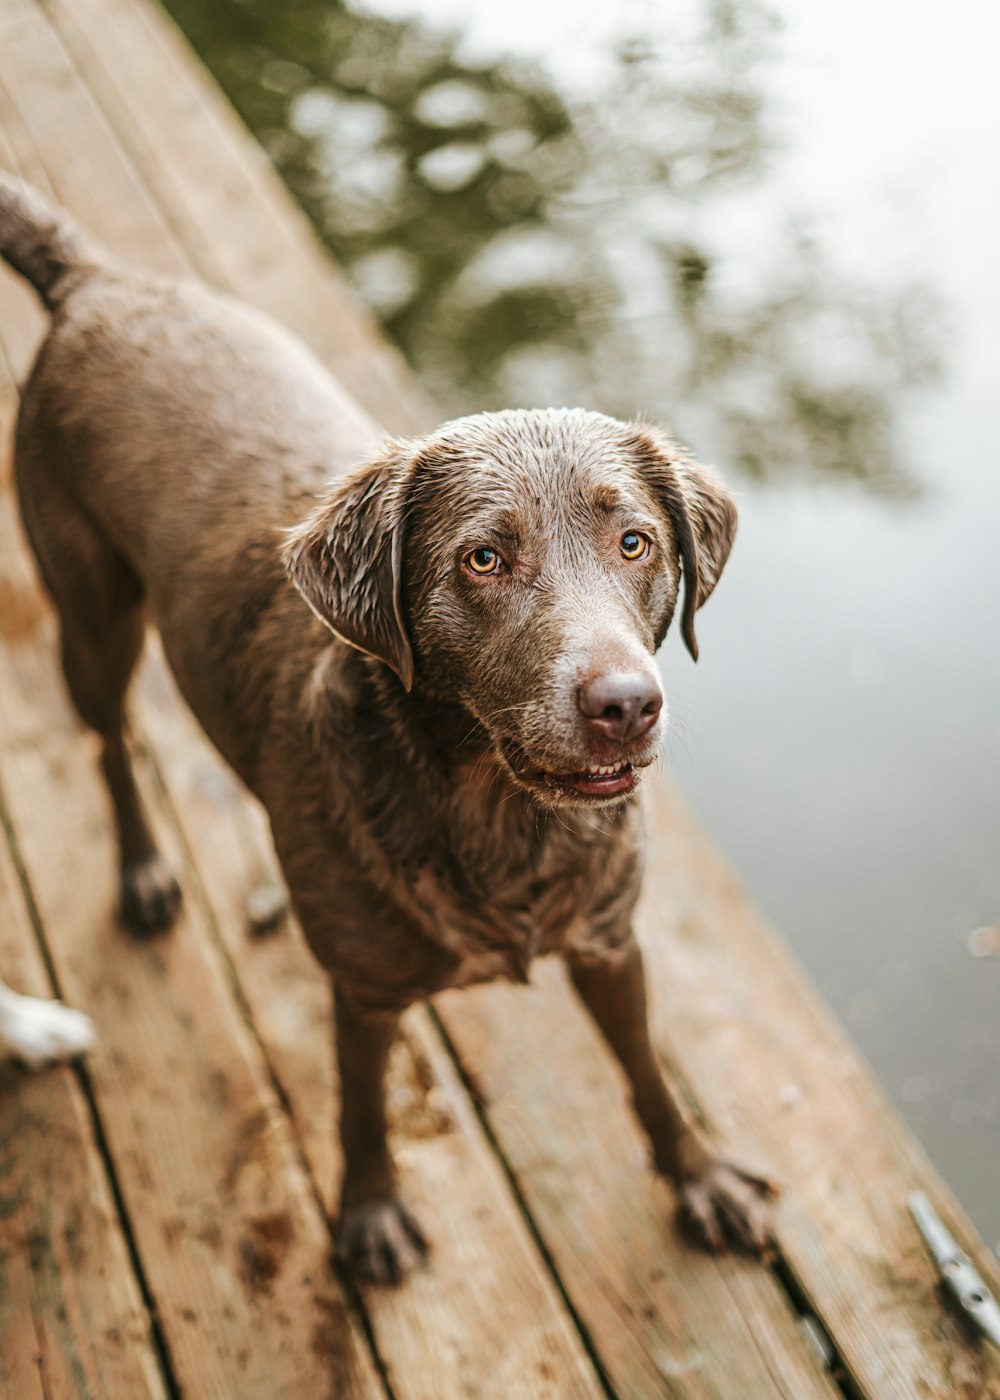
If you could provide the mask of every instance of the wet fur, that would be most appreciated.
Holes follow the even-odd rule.
[[[634,802],[578,807],[523,788],[499,754],[509,737],[556,772],[607,760],[609,745],[588,729],[575,700],[583,677],[611,667],[649,666],[682,594],[682,630],[695,652],[693,615],[714,587],[732,544],[736,511],[723,487],[656,429],[577,410],[481,415],[449,424],[419,442],[386,442],[298,342],[260,315],[199,285],[126,271],[84,244],[68,219],[7,177],[0,178],[0,247],[39,288],[55,316],[21,400],[15,472],[25,526],[60,616],[65,675],[78,710],[104,739],[104,766],[118,821],[124,908],[133,927],[166,926],[180,896],[148,833],[121,736],[123,698],[150,617],[184,695],[214,743],[267,809],[287,884],[308,943],[335,981],[345,1160],[340,1246],[350,1265],[365,1277],[391,1282],[422,1254],[422,1236],[398,1199],[386,1142],[380,1078],[399,1012],[439,989],[501,975],[524,981],[537,954],[563,952],[580,991],[630,1077],[659,1168],[676,1179],[692,1216],[696,1190],[708,1194],[699,1227],[708,1243],[721,1244],[724,1224],[739,1242],[760,1245],[765,1229],[750,1177],[742,1188],[690,1126],[659,1074],[646,1032],[641,962],[630,925],[641,876],[641,819]],[[509,581],[489,592],[462,572],[462,553],[488,535],[518,561]],[[639,520],[657,544],[647,568],[623,567],[616,539]],[[629,750],[638,766],[656,756],[656,731]]]

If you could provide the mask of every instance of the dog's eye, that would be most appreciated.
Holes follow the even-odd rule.
[[[495,551],[487,547],[480,547],[470,553],[466,558],[465,562],[472,572],[481,576],[497,573],[501,566],[501,558]]]
[[[635,531],[628,531],[622,537],[620,543],[620,551],[625,558],[631,561],[641,559],[649,550],[649,540],[643,535]]]

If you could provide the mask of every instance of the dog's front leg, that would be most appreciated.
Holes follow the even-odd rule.
[[[358,1009],[335,988],[336,1042],[340,1081],[340,1132],[344,1158],[344,1171],[336,1236],[336,1255],[359,1280],[381,1284],[398,1284],[426,1255],[427,1244],[421,1229],[398,1197],[395,1170],[388,1144],[385,1112],[384,1079],[389,1052],[400,1020],[395,1013],[368,1013]]]
[[[703,1133],[686,1118],[677,1095],[667,1083],[656,1060],[649,1032],[642,952],[633,937],[624,953],[597,964],[569,956],[568,965],[575,987],[622,1066],[630,1082],[635,1110],[649,1137],[657,1169],[675,1183],[682,1218],[703,1244],[716,1251],[725,1248],[727,1238],[742,1247],[759,1253],[771,1237],[765,1199],[776,1189],[766,1178],[720,1158]]]

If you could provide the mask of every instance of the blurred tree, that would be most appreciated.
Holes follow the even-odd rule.
[[[666,45],[624,33],[598,80],[582,91],[559,91],[552,76],[523,60],[478,65],[461,58],[459,40],[416,21],[385,18],[332,0],[167,0],[167,5],[272,157],[282,175],[438,401],[452,413],[502,405],[580,402],[628,417],[638,409],[670,422],[716,456],[761,479],[795,473],[854,477],[879,490],[913,490],[897,456],[894,428],[896,395],[935,373],[937,312],[926,289],[858,284],[835,271],[831,256],[789,215],[738,233],[775,150],[764,99],[776,20],[761,4],[708,0],[698,22]]]

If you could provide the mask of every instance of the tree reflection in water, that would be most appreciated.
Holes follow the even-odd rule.
[[[936,374],[937,310],[925,287],[885,283],[884,267],[861,279],[836,268],[836,257],[793,213],[761,220],[754,195],[778,152],[768,113],[768,64],[774,42],[774,18],[757,4],[707,0],[697,28],[666,47],[623,36],[587,91],[561,91],[543,70],[522,60],[478,65],[461,57],[459,39],[418,22],[371,15],[328,0],[166,0],[172,12],[272,157],[282,175],[438,402],[453,413],[518,404],[582,403],[629,417],[638,408],[669,423],[719,460],[757,478],[852,477],[879,491],[907,494],[917,489],[900,460],[894,422],[899,394]]]

